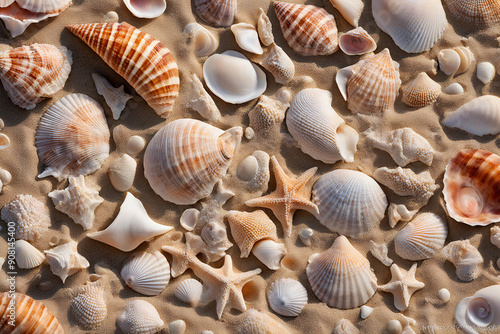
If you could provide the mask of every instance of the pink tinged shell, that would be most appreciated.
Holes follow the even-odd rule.
[[[323,9],[312,5],[304,5],[275,1],[273,4],[285,39],[290,47],[296,52],[304,56],[327,55],[333,54],[338,48],[337,26],[334,17]]]
[[[359,27],[354,29],[340,35],[339,40],[339,45],[341,49],[345,54],[350,55],[360,55],[375,51],[377,45],[375,41],[362,27]]]
[[[461,22],[478,26],[491,26],[500,23],[500,2],[497,0],[445,0],[446,6],[450,13]]]
[[[500,324],[500,284],[495,284],[479,290],[473,296],[462,299],[457,305],[454,316],[457,326],[467,333],[477,333],[476,329],[482,332],[488,328],[497,328]]]
[[[35,44],[28,46],[23,46],[0,54],[0,79],[9,97],[13,103],[22,108],[29,110],[35,108],[36,104],[45,98],[53,95],[61,89],[62,89],[70,73],[72,61],[71,52],[64,47],[58,48],[49,44]]]
[[[22,8],[32,12],[41,13],[57,13],[62,11],[69,6],[73,2],[70,0],[16,0],[16,3]]]
[[[109,144],[110,134],[103,109],[96,101],[84,94],[72,94],[64,97],[51,106],[45,113],[39,121],[35,137],[35,144],[40,162],[47,167],[38,177],[42,178],[48,176],[53,176],[60,180],[73,176],[90,174],[98,170],[109,155],[110,148]]]
[[[205,21],[216,26],[229,27],[233,22],[235,16],[237,12],[237,0],[194,0],[194,4],[196,8],[198,15]]]

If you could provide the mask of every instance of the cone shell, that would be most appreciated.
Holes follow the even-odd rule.
[[[221,26],[226,27],[230,26],[233,22],[237,11],[237,0],[194,0],[194,4],[199,16],[205,21],[216,26]]]
[[[63,88],[71,70],[72,59],[71,52],[64,47],[58,48],[49,44],[34,44],[29,46],[23,46],[6,52],[0,53],[0,79],[9,97],[15,105],[28,110],[35,108],[36,104],[45,98],[50,97]]]
[[[440,217],[433,213],[423,213],[418,215],[400,231],[399,231],[394,240],[396,253],[404,259],[415,261],[427,259],[431,257],[443,247],[448,233],[448,229],[445,221]]]
[[[16,264],[19,268],[24,269],[31,269],[36,267],[40,265],[45,261],[45,257],[43,253],[33,246],[28,242],[24,240],[15,240],[15,256]]]
[[[72,0],[16,0],[15,2],[22,8],[31,12],[38,13],[45,13],[50,14],[62,12],[66,8],[71,4]]]
[[[150,107],[154,109],[156,113],[162,117],[167,118],[172,111],[175,100],[179,92],[179,77],[177,65],[168,48],[148,34],[143,32],[127,23],[109,23],[72,25],[67,28],[88,45],[114,70],[123,77],[146,101]]]
[[[242,132],[241,126],[224,131],[200,121],[189,119],[179,119],[169,123],[159,130],[150,142],[145,152],[144,161],[145,176],[153,190],[165,200],[180,205],[193,204],[210,194],[216,182],[225,175],[232,158],[235,149],[241,140]]]
[[[339,11],[346,21],[347,21],[352,25],[356,27],[358,26],[358,22],[364,7],[364,4],[362,0],[330,0],[333,6]]]
[[[350,55],[360,55],[375,51],[377,47],[377,45],[375,41],[362,27],[358,27],[343,34],[339,37],[339,45],[341,49],[345,54]]]
[[[145,300],[132,300],[127,303],[123,312],[117,319],[117,324],[124,334],[153,334],[158,332],[164,327],[164,323],[155,307]]]
[[[121,271],[121,276],[127,285],[128,286],[135,291],[148,296],[154,296],[160,294],[168,284],[170,280],[170,267],[168,261],[159,251],[152,254],[147,252],[141,252],[134,255],[128,259]]]
[[[71,176],[85,175],[95,172],[109,155],[110,148],[109,144],[110,134],[103,109],[96,101],[84,94],[72,94],[64,97],[49,108],[39,121],[35,137],[35,144],[40,162],[48,167],[37,177],[53,176],[60,180]]]
[[[179,283],[174,293],[176,297],[185,303],[189,304],[193,307],[197,305],[200,300],[202,294],[203,288],[202,283],[195,279],[185,279]]]
[[[8,292],[0,293],[0,317],[2,321],[0,324],[0,332],[12,334],[41,333],[60,334],[64,334],[64,330],[53,314],[45,305],[38,301],[34,300],[30,297],[21,293],[15,293],[16,316],[15,321],[16,325],[14,330],[8,322],[10,311],[8,308],[10,304],[12,295]]]
[[[429,77],[425,72],[421,72],[417,77],[410,82],[407,86],[403,88],[403,92],[402,101],[409,106],[414,107],[424,107],[435,102],[441,93],[441,86],[436,82]]]
[[[97,328],[102,324],[107,314],[107,306],[104,297],[104,289],[99,275],[96,281],[89,281],[83,286],[73,291],[73,297],[71,303],[71,309],[74,315],[81,327],[88,330]]]
[[[444,177],[444,186],[443,193],[448,213],[453,219],[466,224],[474,226],[481,226],[500,221],[500,157],[488,151],[480,149],[473,150],[461,150],[457,154],[447,165]]]
[[[312,189],[312,201],[319,207],[319,213],[318,218],[321,223],[332,231],[344,235],[353,236],[357,236],[376,227],[383,218],[388,204],[386,196],[379,185],[370,177],[363,173],[356,171],[341,169],[337,169],[322,176],[317,180]]]
[[[338,48],[337,28],[334,17],[323,9],[312,5],[304,5],[275,1],[273,4],[277,16],[285,39],[290,47],[296,52],[304,56],[327,55],[333,54]]]
[[[365,304],[374,294],[377,289],[377,281],[375,275],[370,267],[369,261],[350,244],[346,237],[340,235],[328,250],[322,253],[312,255],[309,259],[309,264],[307,265],[306,272],[309,282],[314,293],[320,301],[325,302],[328,306],[341,309],[351,309]]]
[[[460,21],[464,23],[477,25],[478,26],[491,26],[500,22],[500,3],[496,0],[445,0],[447,8],[452,15]]]
[[[272,310],[281,315],[292,317],[298,316],[308,301],[307,292],[303,285],[297,280],[287,278],[283,278],[273,282],[267,294],[267,299]]]

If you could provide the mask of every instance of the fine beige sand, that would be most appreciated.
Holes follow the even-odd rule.
[[[221,320],[217,320],[214,302],[193,309],[175,298],[173,291],[181,280],[194,276],[191,270],[172,280],[160,295],[153,297],[143,296],[126,287],[119,275],[123,263],[133,252],[126,253],[86,237],[86,233],[67,216],[56,210],[47,195],[51,190],[66,188],[66,182],[59,182],[52,177],[40,179],[36,176],[44,169],[38,160],[34,143],[37,122],[50,105],[68,93],[84,93],[97,100],[105,109],[109,126],[116,135],[111,144],[111,154],[100,170],[86,177],[87,182],[101,186],[100,195],[106,200],[97,208],[94,226],[89,232],[103,230],[113,221],[125,196],[112,187],[107,174],[109,164],[125,152],[125,144],[130,135],[141,135],[148,141],[166,123],[135,93],[118,121],[113,120],[102,96],[98,95],[91,77],[93,72],[103,75],[115,86],[124,85],[127,92],[132,93],[132,88],[87,46],[64,27],[69,24],[104,22],[107,11],[117,11],[120,21],[126,21],[157,38],[171,50],[180,68],[181,88],[174,112],[166,122],[181,118],[202,119],[197,113],[185,107],[192,94],[187,79],[195,72],[201,79],[203,60],[195,56],[194,47],[181,32],[189,22],[203,23],[196,15],[190,0],[169,0],[166,12],[158,19],[138,19],[129,12],[121,0],[74,0],[72,5],[58,17],[30,26],[23,35],[12,40],[2,25],[0,36],[3,49],[36,43],[46,43],[65,46],[73,52],[73,67],[65,87],[52,98],[39,103],[33,111],[23,110],[13,105],[2,89],[0,96],[0,116],[5,122],[4,133],[11,138],[11,146],[0,153],[0,166],[12,172],[13,182],[3,188],[0,198],[0,208],[18,194],[31,194],[50,207],[52,222],[50,233],[34,244],[40,250],[50,249],[49,240],[54,237],[66,242],[71,238],[79,243],[78,250],[92,266],[69,277],[64,285],[46,264],[31,270],[19,270],[16,282],[17,290],[43,302],[55,315],[67,333],[82,333],[69,309],[71,289],[82,286],[90,273],[104,274],[108,314],[98,333],[117,333],[116,320],[128,300],[143,299],[155,305],[166,324],[181,318],[187,323],[187,333],[199,333],[206,329],[218,334],[234,332],[233,324],[240,311],[226,309]],[[409,307],[403,314],[416,320],[415,333],[455,333],[454,312],[458,302],[476,291],[499,281],[496,261],[500,253],[489,241],[490,227],[473,227],[459,223],[448,217],[443,207],[442,184],[444,170],[448,160],[462,148],[483,148],[499,154],[500,139],[493,136],[476,137],[460,130],[443,128],[441,124],[445,114],[480,95],[500,93],[498,76],[485,86],[476,78],[475,63],[466,73],[450,78],[439,71],[432,76],[432,63],[441,49],[462,45],[470,46],[477,62],[488,61],[495,63],[500,53],[497,40],[500,31],[499,27],[478,31],[464,27],[448,15],[449,24],[443,37],[430,51],[419,54],[408,54],[400,50],[388,35],[380,31],[372,18],[370,1],[365,1],[365,7],[360,23],[378,42],[377,53],[386,48],[400,65],[400,73],[403,84],[424,70],[444,88],[456,81],[465,87],[465,94],[452,96],[443,93],[433,105],[420,109],[407,107],[398,96],[395,107],[396,112],[386,114],[376,125],[388,130],[408,126],[426,138],[436,150],[436,157],[429,170],[440,186],[429,202],[420,212],[433,212],[446,219],[449,227],[447,242],[472,238],[484,258],[481,276],[467,284],[456,279],[454,265],[438,257],[418,262],[417,279],[425,283],[425,287],[413,295]],[[235,268],[241,271],[262,268],[262,273],[248,286],[247,307],[254,308],[282,321],[291,333],[331,333],[337,321],[343,318],[349,319],[363,333],[381,333],[390,319],[402,320],[390,293],[378,292],[366,304],[376,309],[366,320],[359,319],[359,308],[344,310],[330,308],[316,298],[310,287],[305,271],[309,256],[329,248],[337,235],[324,227],[310,213],[299,211],[295,214],[291,238],[285,241],[288,253],[294,264],[276,271],[269,270],[252,255],[242,260],[236,244],[227,252],[232,256]],[[223,181],[237,195],[225,204],[224,209],[249,210],[243,202],[260,194],[246,192],[235,174],[237,164],[255,150],[261,149],[276,157],[295,176],[314,166],[319,168],[312,181],[336,168],[361,169],[369,174],[379,167],[398,167],[387,153],[371,148],[361,134],[354,162],[329,165],[316,161],[301,151],[283,124],[280,136],[270,139],[255,136],[251,141],[244,138]],[[270,0],[239,0],[236,22],[256,24],[260,6],[272,20],[275,39],[296,64],[296,78],[288,85],[294,94],[306,87],[316,87],[332,91],[334,109],[360,133],[372,125],[353,115],[348,109],[334,81],[336,70],[359,61],[360,56],[346,56],[340,50],[331,56],[303,57],[293,52],[284,40]],[[142,152],[134,157],[138,162],[137,174],[131,192],[143,202],[150,216],[159,223],[173,226],[174,230],[140,246],[137,250],[160,250],[162,246],[180,238],[183,231],[179,223],[180,214],[190,206],[178,206],[164,201],[153,192],[144,177]],[[274,280],[284,277],[298,279],[307,289],[309,302],[297,318],[279,317],[269,309],[265,293]],[[357,239],[349,238],[355,248],[368,257],[380,285],[391,279],[390,270],[369,253],[369,240],[388,244],[390,257],[402,268],[408,269],[413,264],[396,256],[392,240],[404,223],[391,230],[386,216],[377,228]],[[230,105],[214,97],[224,119],[216,125],[222,128],[249,125],[248,111],[253,108],[257,100],[240,105]],[[240,51],[229,28],[215,28],[203,24],[220,39],[219,53],[231,49]],[[308,0],[304,2],[322,7],[334,15],[341,33],[353,29],[326,0]],[[298,233],[305,227],[313,228],[312,246],[306,248],[298,238]],[[281,87],[268,72],[268,86],[265,96],[273,94]],[[449,303],[439,301],[438,290],[445,287],[452,293]],[[7,251],[6,234],[3,228],[0,243],[0,256],[5,257]],[[384,188],[390,202],[403,203],[407,200]],[[265,210],[276,223],[279,237],[283,237],[281,225],[270,210]],[[412,163],[409,167],[417,172],[428,169],[422,163]],[[272,174],[268,192],[275,190],[275,182]],[[5,279],[2,275],[2,289],[6,290]],[[211,265],[222,266],[222,260]],[[301,0],[289,0],[297,3],[305,3]],[[170,263],[172,256],[165,254]]]

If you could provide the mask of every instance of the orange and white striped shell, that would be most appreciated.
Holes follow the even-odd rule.
[[[201,121],[190,119],[179,119],[169,123],[157,132],[147,147],[144,157],[144,170],[145,176],[153,190],[165,200],[179,205],[194,204],[199,200],[210,195],[214,186],[226,173],[236,147],[240,142],[242,134],[242,127],[235,127],[224,131]]]
[[[446,6],[448,10],[451,14],[462,22],[469,24],[474,24],[478,26],[489,26],[500,23],[500,2],[497,0],[445,0]]]
[[[50,14],[62,12],[66,8],[73,2],[70,0],[15,0],[16,3],[22,8],[31,12],[38,13],[43,13]]]
[[[332,54],[338,50],[338,31],[334,17],[323,9],[312,5],[305,5],[275,1],[273,4],[277,16],[285,39],[290,47],[296,52],[304,56],[327,55]]]
[[[127,80],[130,85],[144,98],[150,107],[154,109],[156,113],[162,117],[167,118],[173,109],[174,103],[179,93],[179,79],[178,68],[174,58],[169,49],[156,39],[125,22],[121,23],[104,23],[72,25],[67,28],[75,35],[81,39],[95,51],[110,67]]]
[[[15,105],[28,110],[35,108],[36,104],[45,98],[53,95],[63,87],[70,73],[72,61],[71,52],[64,47],[58,48],[49,44],[33,44],[29,46],[23,46],[0,54],[0,79],[9,97]]]
[[[8,308],[11,301],[11,296],[8,291],[0,294],[0,333],[18,334],[37,333],[64,334],[64,330],[51,311],[42,303],[33,299],[30,297],[21,293],[15,293],[15,314],[14,319],[10,318],[10,311]],[[15,326],[11,326],[9,323],[10,319],[15,321]]]
[[[194,4],[197,10],[199,16],[205,21],[216,26],[229,27],[233,23],[237,10],[237,0],[195,0]]]

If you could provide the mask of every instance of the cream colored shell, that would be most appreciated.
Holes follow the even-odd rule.
[[[155,307],[147,301],[138,299],[127,302],[124,310],[119,317],[118,315],[117,323],[118,327],[126,334],[153,334],[158,332],[164,327],[164,323]]]
[[[443,248],[441,252],[446,259],[454,264],[456,268],[456,274],[459,280],[466,282],[470,282],[479,277],[481,268],[484,261],[482,256],[478,249],[471,244],[469,240],[458,240],[450,243]]]
[[[237,334],[254,334],[259,333],[266,334],[271,333],[290,334],[287,328],[279,321],[264,313],[258,311],[254,309],[249,309],[239,316],[235,324],[233,332]]]
[[[191,23],[186,26],[184,30],[184,34],[188,35],[193,41],[195,48],[195,52],[196,56],[201,57],[205,57],[213,54],[218,47],[219,46],[219,42],[215,36],[207,29],[201,25],[197,23]]]
[[[125,93],[123,85],[117,88],[110,84],[107,79],[97,73],[93,73],[92,76],[98,94],[103,96],[109,108],[111,109],[113,118],[114,120],[118,120],[122,112],[126,105],[127,101],[133,98],[133,96],[129,94]]]
[[[84,286],[78,288],[72,291],[73,297],[71,301],[71,309],[80,326],[84,329],[89,330],[98,328],[103,322],[107,315],[107,306],[104,297],[104,289],[100,276],[95,280],[90,280],[86,282]]]
[[[441,86],[436,82],[429,77],[425,72],[421,72],[407,85],[403,88],[403,92],[402,101],[409,106],[414,107],[424,107],[428,105],[433,104],[437,99],[441,93]]]
[[[269,18],[266,14],[262,8],[260,8],[259,11],[260,12],[259,17],[257,23],[257,31],[261,41],[263,45],[268,46],[274,43],[274,38],[272,30],[272,24]]]
[[[461,74],[467,71],[470,66],[475,59],[474,55],[470,49],[469,47],[459,46],[452,49],[459,55],[460,59],[460,65],[456,72],[455,73],[456,75]]]
[[[257,242],[254,246],[251,253],[271,270],[276,270],[280,269],[281,265],[281,261],[286,253],[284,245],[275,241],[271,239],[265,239]]]
[[[46,259],[50,266],[52,273],[60,277],[63,283],[65,283],[66,278],[80,270],[89,267],[90,264],[87,259],[78,253],[77,248],[77,242],[72,240],[69,242],[58,246],[49,250],[44,251],[46,255]]]
[[[210,121],[216,121],[220,120],[221,116],[220,112],[212,97],[208,93],[205,89],[202,83],[195,73],[191,78],[191,83],[192,97],[185,106],[198,112],[201,116]]]
[[[364,7],[364,4],[362,0],[330,0],[331,4],[339,11],[346,21],[347,21],[353,26],[357,27],[362,12]]]
[[[127,0],[123,0],[128,10],[135,16],[139,18],[155,18],[161,16],[165,12],[167,5],[166,0],[145,0],[141,1]]]
[[[128,191],[132,187],[135,177],[137,166],[136,160],[131,157],[127,154],[123,154],[122,156],[112,161],[110,165],[108,170],[109,176],[111,183],[116,190],[122,192]]]
[[[166,258],[158,251],[153,253],[145,252],[140,252],[135,254],[127,260],[121,271],[120,275],[128,286],[135,291],[148,296],[155,296],[161,293],[169,283],[170,279],[170,267]]]
[[[268,51],[263,59],[260,64],[274,76],[276,82],[279,84],[285,85],[293,79],[295,74],[295,66],[293,62],[283,49],[276,44],[272,43]]]
[[[31,269],[36,267],[42,264],[45,260],[45,255],[28,242],[24,240],[20,239],[15,241],[14,247],[15,249],[15,259],[17,267],[24,269]]]
[[[201,298],[203,289],[202,283],[195,279],[186,279],[180,282],[174,292],[174,294],[177,298],[193,307],[197,305]]]
[[[285,113],[291,102],[291,95],[287,93],[289,91],[281,91],[283,93],[276,97],[270,97],[262,95],[256,105],[248,114],[250,121],[250,126],[259,134],[265,137],[270,137],[275,134],[279,133],[280,127],[285,117]]]
[[[256,29],[253,25],[246,23],[239,23],[233,24],[230,28],[234,35],[237,43],[240,48],[251,53],[260,55],[264,52],[261,46],[258,34]]]

